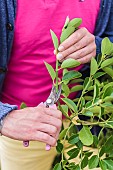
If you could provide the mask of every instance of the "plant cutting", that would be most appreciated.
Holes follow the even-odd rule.
[[[55,165],[54,170],[82,170],[86,168],[90,169],[99,168],[103,170],[113,170],[113,45],[107,37],[102,40],[101,48],[101,52],[96,58],[92,57],[90,64],[90,75],[83,79],[82,74],[78,71],[76,71],[76,67],[80,66],[80,62],[70,58],[65,60],[61,64],[56,58],[56,68],[54,69],[50,64],[45,62],[46,67],[49,73],[56,88],[56,91],[58,91],[58,87],[61,83],[62,87],[62,94],[58,103],[58,107],[62,112],[68,121],[68,125],[66,128],[64,125],[60,134],[56,149],[61,156],[60,162]],[[79,17],[71,20],[67,17],[61,33],[60,39],[59,41],[54,31],[50,30],[55,50],[57,56],[59,45],[69,37],[73,33],[77,30],[80,25],[82,21]],[[70,94],[77,92],[79,96],[74,98],[75,99],[70,98]],[[59,78],[59,71],[62,70],[63,75]],[[96,148],[96,154],[93,150],[92,152],[91,148]],[[96,128],[96,127],[98,127],[98,132]],[[77,161],[74,160],[77,158]]]

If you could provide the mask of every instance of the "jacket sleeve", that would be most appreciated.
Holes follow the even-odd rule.
[[[97,56],[101,51],[101,44],[102,40],[104,37],[108,37],[112,43],[113,41],[113,2],[112,0],[111,8],[109,16],[109,21],[108,19],[107,25],[105,31],[102,32],[104,33],[100,36],[95,36],[95,40],[97,48]],[[102,20],[103,24],[104,24],[104,22],[106,21]]]
[[[0,120],[6,116],[7,114],[13,110],[17,109],[17,106],[16,105],[12,105],[5,103],[5,104],[1,102],[0,103]]]

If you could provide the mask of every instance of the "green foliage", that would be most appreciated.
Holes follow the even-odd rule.
[[[69,125],[60,132],[58,143],[56,148],[59,154],[61,154],[61,162],[55,165],[54,170],[82,170],[86,167],[93,169],[97,167],[103,170],[113,170],[113,44],[107,37],[102,40],[101,53],[95,59],[93,55],[92,57],[90,65],[90,76],[85,78],[83,81],[81,72],[76,71],[76,67],[80,65],[80,63],[73,59],[68,59],[64,60],[62,64],[58,64],[58,61],[56,61],[56,71],[49,64],[45,63],[48,71],[57,88],[59,84],[62,84],[62,94],[60,100],[58,104],[58,108],[62,111],[63,115],[69,120]],[[72,20],[67,17],[64,25],[62,30],[59,42],[61,43],[64,41],[77,30],[82,21],[79,17]],[[57,36],[51,31],[52,38],[55,50],[58,50],[58,45],[59,45]],[[100,129],[98,135],[93,135],[92,130],[97,125]],[[79,92],[79,97],[72,100],[70,97],[72,92],[74,94],[75,92]],[[67,152],[68,157],[65,157],[65,143],[68,143]],[[59,79],[58,74],[59,70],[62,70],[63,74]],[[96,149],[96,154],[89,149],[94,148]],[[74,158],[77,158],[78,162],[74,161]],[[81,116],[85,116],[85,119],[81,118]],[[78,130],[79,126],[81,130]],[[87,146],[87,149],[84,148]]]
[[[50,31],[52,38],[55,50],[56,49],[57,51],[59,44],[58,39],[55,33],[51,30]]]
[[[82,126],[84,127],[80,130],[79,135],[79,137],[81,141],[84,145],[89,146],[92,144],[93,144],[93,137],[91,132],[89,128],[87,127],[89,126]]]
[[[52,66],[46,62],[44,62],[49,73],[53,81],[54,81],[54,80],[56,76],[56,74]]]
[[[72,68],[76,67],[80,65],[80,62],[79,62],[74,59],[69,58],[69,59],[64,60],[61,65],[61,67],[62,69],[67,68]]]
[[[27,106],[23,101],[20,106],[20,109],[23,109],[27,107]]]

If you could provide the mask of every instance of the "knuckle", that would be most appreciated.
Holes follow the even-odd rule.
[[[59,119],[62,120],[62,112],[60,111],[58,111],[58,115],[57,113]]]
[[[81,35],[80,31],[79,33],[78,31],[76,37],[77,40],[80,39]]]
[[[83,63],[87,63],[88,61],[87,57],[84,57],[82,61]]]
[[[54,135],[56,135],[57,131],[57,128],[56,127],[52,127],[51,129],[51,133]]]
[[[52,140],[51,141],[51,146],[55,146],[57,141],[55,138]]]
[[[92,36],[92,41],[96,42],[95,41],[95,36],[91,34]]]
[[[80,49],[80,45],[81,44],[77,43],[73,45],[74,51],[78,51],[76,50]]]
[[[62,125],[62,121],[60,120],[58,120],[57,123],[57,128],[60,129]]]
[[[88,32],[87,28],[83,27],[82,26],[81,31],[84,31],[82,32],[87,33]]]
[[[94,50],[96,50],[96,44],[94,42]]]
[[[42,114],[39,113],[41,112],[37,112],[37,120],[43,119],[42,118]]]
[[[70,48],[66,50],[62,53],[64,57],[68,56],[71,52]]]
[[[84,55],[84,52],[81,50],[80,49],[78,56],[81,57]]]
[[[94,52],[93,50],[92,56],[94,56],[95,58],[96,54],[96,49]]]
[[[49,141],[49,137],[50,139],[49,135],[48,135],[44,133],[43,134],[42,136],[41,134],[41,139],[46,142]]]

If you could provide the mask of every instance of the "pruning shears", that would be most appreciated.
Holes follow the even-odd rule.
[[[58,91],[56,93],[56,87],[53,83],[52,88],[50,94],[46,101],[45,100],[44,104],[47,108],[54,105],[55,104],[56,104],[60,97],[61,93],[61,83],[58,87]],[[29,145],[29,141],[23,141],[23,145],[26,147],[30,146]],[[51,148],[51,146],[47,144],[46,145],[46,150],[50,150]]]

